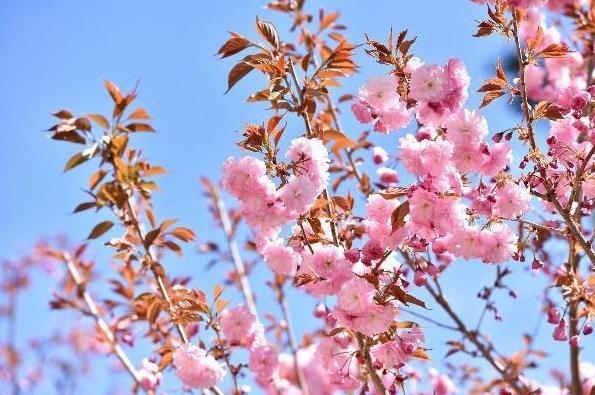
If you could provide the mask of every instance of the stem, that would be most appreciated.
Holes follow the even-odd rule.
[[[580,347],[571,345],[569,341],[570,355],[571,393],[575,395],[581,395],[582,393],[579,364],[580,360]],[[578,335],[578,319],[577,315],[578,309],[578,301],[570,295],[569,302],[569,335],[570,337]],[[567,265],[567,270],[575,276],[577,275],[578,262],[580,257],[576,252],[575,242],[571,240],[569,254],[569,261]]]
[[[225,204],[218,191],[214,186],[212,190],[213,196],[214,204],[222,226],[227,242],[230,254],[232,258],[238,278],[238,282],[245,302],[251,313],[257,316],[257,310],[254,298],[246,272],[244,264],[236,241],[234,235],[230,219]]]
[[[136,369],[124,351],[118,343],[116,338],[113,332],[107,323],[102,317],[94,300],[86,289],[86,284],[76,266],[72,258],[67,251],[62,254],[70,276],[77,287],[77,295],[86,305],[96,324],[106,340],[110,345],[114,353],[139,387],[143,388],[140,384],[140,379]],[[145,391],[151,395],[152,391]]]
[[[374,385],[378,392],[382,394],[387,394],[387,392],[382,381],[373,367],[373,365],[366,340],[362,334],[356,332],[356,336],[360,350],[364,359],[367,372],[371,379]]]

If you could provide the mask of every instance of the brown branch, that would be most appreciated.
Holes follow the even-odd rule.
[[[375,388],[382,394],[387,394],[387,391],[382,381],[373,366],[372,360],[369,352],[369,348],[366,341],[368,339],[358,332],[356,332],[356,339],[357,339],[361,354],[364,359],[367,372],[370,377]]]
[[[140,384],[140,378],[136,369],[121,346],[119,345],[113,332],[107,323],[102,317],[93,298],[86,289],[86,284],[76,266],[72,258],[68,252],[63,252],[62,255],[70,276],[77,288],[77,295],[86,305],[97,326],[110,346],[113,352],[138,386],[144,389]],[[150,395],[154,391],[145,391]]]
[[[570,354],[570,369],[571,375],[570,392],[575,395],[582,395],[582,387],[580,375],[580,348],[578,345],[574,346],[568,341]],[[574,298],[570,294],[569,299],[569,335],[572,339],[572,336],[578,335],[578,305],[579,301]],[[571,241],[570,246],[567,267],[568,272],[577,277],[578,262],[580,258],[580,255],[576,253],[575,241]]]

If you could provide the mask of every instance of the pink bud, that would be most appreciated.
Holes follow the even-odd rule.
[[[373,149],[373,160],[374,164],[379,165],[387,161],[388,160],[388,156],[387,152],[383,148],[379,146],[375,146]]]
[[[327,310],[326,306],[322,304],[318,304],[315,308],[314,313],[313,313],[316,318],[322,318],[326,316],[327,314]]]
[[[583,328],[583,331],[582,331],[584,335],[591,335],[589,334],[593,333],[593,327],[588,323],[586,323]]]
[[[552,335],[554,340],[559,341],[564,341],[568,340],[567,329],[567,324],[566,322],[563,318],[554,330],[553,335]]]
[[[416,286],[421,287],[419,286],[423,286],[426,284],[427,278],[426,273],[420,270],[416,270],[414,276],[414,281],[413,281]]]
[[[332,314],[334,313],[329,313],[326,315],[326,319],[325,319],[327,326],[332,327],[333,327],[336,325],[337,321],[336,317]]]
[[[580,337],[577,335],[575,335],[570,338],[569,343],[572,347],[577,348],[579,347],[580,341]]]
[[[501,388],[499,391],[499,395],[513,395],[513,393],[511,389],[507,388]]]
[[[571,107],[573,110],[580,111],[584,109],[588,103],[591,98],[591,96],[588,92],[584,91],[574,95],[574,96],[571,101]]]
[[[547,322],[551,324],[558,324],[560,321],[561,317],[561,313],[558,309],[551,307],[547,312],[548,318]]]
[[[352,104],[351,108],[357,120],[361,123],[368,123],[372,122],[373,118],[372,119],[372,114],[368,105],[364,102],[360,100],[355,100]]]
[[[543,268],[544,266],[543,262],[535,258],[532,263],[532,269],[534,270],[538,270]]]
[[[360,252],[358,249],[354,248],[351,249],[345,252],[345,258],[350,262],[354,264],[358,262],[360,259]]]
[[[340,347],[344,349],[348,347],[351,341],[351,338],[349,334],[345,332],[342,332],[337,335],[333,337],[333,339]]]
[[[403,340],[400,345],[401,350],[406,354],[408,355],[412,354],[415,350],[416,349],[416,345],[412,342],[407,340]]]
[[[380,182],[383,184],[392,184],[397,183],[399,182],[399,178],[398,173],[394,170],[386,167],[382,167],[377,170],[378,176],[379,174]]]

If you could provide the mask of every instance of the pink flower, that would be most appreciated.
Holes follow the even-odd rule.
[[[351,107],[352,111],[358,121],[365,124],[373,122],[372,110],[370,106],[364,101],[360,99],[353,100]]]
[[[471,142],[464,144],[462,143],[456,146],[453,153],[453,162],[456,168],[462,173],[474,172],[480,170],[487,157],[483,150],[481,144]]]
[[[222,184],[225,189],[236,198],[240,200],[250,196],[260,195],[269,195],[274,193],[275,187],[266,174],[266,166],[261,160],[251,157],[243,157],[239,159],[231,157],[223,163],[223,173]]]
[[[480,242],[481,238],[481,233],[477,227],[465,226],[458,229],[454,234],[452,240],[454,247],[453,249],[456,255],[468,259],[479,257],[481,254],[481,246]]]
[[[376,121],[374,125],[374,130],[385,134],[405,127],[409,124],[411,118],[410,113],[404,102],[399,100],[385,106],[378,110]]]
[[[374,286],[364,279],[357,277],[353,277],[349,282],[345,283],[338,295],[337,300],[337,306],[346,311],[361,311],[367,309],[373,302],[373,297],[376,290],[375,290]]]
[[[494,176],[500,172],[500,171],[504,170],[506,166],[510,164],[512,160],[511,147],[506,143],[497,143],[489,148],[489,154],[486,159],[484,156],[484,161],[481,165],[480,169],[481,173],[487,176]]]
[[[447,138],[454,143],[464,145],[471,143],[477,144],[482,142],[485,137],[488,133],[488,127],[487,122],[483,116],[476,111],[470,111],[465,109],[459,111],[446,122],[447,132]]]
[[[379,76],[370,78],[368,82],[358,91],[359,98],[375,109],[383,109],[388,103],[392,103],[400,99],[397,89],[398,84],[396,78],[390,74],[386,76]]]
[[[278,354],[276,350],[269,344],[256,347],[250,350],[250,353],[248,365],[249,369],[255,374],[257,380],[261,382],[267,382],[272,378],[279,365]]]
[[[510,259],[517,250],[516,244],[518,240],[518,238],[510,228],[502,224],[494,226],[489,230],[481,231],[482,260],[487,263],[500,263]]]
[[[438,102],[444,99],[444,97],[447,92],[447,84],[446,75],[442,67],[435,65],[425,64],[413,71],[411,75],[410,90],[410,96],[414,99],[421,102]]]
[[[317,187],[321,189],[327,184],[329,176],[329,163],[328,152],[322,141],[315,138],[309,139],[305,137],[301,137],[296,139],[292,140],[291,144],[287,151],[286,155],[287,159],[298,163],[298,175],[308,177]]]
[[[190,344],[186,344],[181,346],[174,352],[173,363],[176,369],[178,376],[184,385],[193,388],[208,388],[217,384],[225,375],[224,365],[216,361],[211,355],[207,355],[206,350]]]
[[[145,390],[150,391],[155,391],[160,384],[162,375],[159,371],[159,366],[145,358],[142,361],[142,367],[138,371],[139,383],[141,387]]]
[[[350,266],[347,261],[341,248],[331,245],[325,245],[317,248],[311,258],[311,268],[320,276],[327,279],[332,279],[343,274],[347,271],[350,271]]]
[[[495,215],[507,218],[517,218],[530,208],[531,195],[528,189],[512,182],[507,182],[504,186],[495,190],[496,194],[496,201],[493,208],[493,212]]]
[[[284,246],[283,239],[279,238],[273,241],[267,242],[261,251],[264,260],[273,272],[280,275],[293,275],[301,263],[301,256],[289,247]]]
[[[408,171],[415,175],[422,176],[430,175],[438,177],[444,174],[448,169],[451,163],[450,161],[453,153],[453,145],[450,141],[442,140],[430,140],[426,139],[419,141],[412,135],[410,134],[400,139],[400,147],[401,151],[399,157]]]
[[[279,198],[284,204],[290,216],[296,218],[306,212],[311,206],[321,191],[321,186],[312,182],[308,177],[298,176],[292,176],[287,183],[279,191]]]
[[[587,179],[582,183],[582,190],[585,198],[589,200],[595,198],[595,177],[591,177]]]
[[[246,306],[241,305],[231,309],[226,309],[221,313],[220,320],[220,324],[221,330],[226,341],[233,346],[241,345],[246,346],[250,346],[254,339],[256,329],[258,325],[256,318],[249,310]]]
[[[449,377],[436,371],[433,367],[430,371],[430,376],[433,387],[434,395],[450,395],[458,392],[457,388]]]

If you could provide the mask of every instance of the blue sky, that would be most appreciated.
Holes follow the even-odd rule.
[[[264,84],[261,76],[253,73],[225,96],[227,73],[233,62],[218,60],[214,55],[230,29],[255,38],[254,15],[274,21],[283,35],[288,24],[280,15],[266,11],[261,0],[175,1],[106,0],[98,2],[24,0],[5,0],[0,6],[0,170],[2,236],[0,246],[2,257],[16,257],[42,236],[64,233],[74,241],[82,240],[94,224],[107,217],[107,213],[70,215],[72,208],[85,198],[80,189],[85,184],[92,167],[83,166],[67,174],[61,174],[64,163],[74,151],[71,145],[54,143],[44,132],[53,122],[49,112],[65,107],[77,113],[109,111],[110,101],[102,86],[102,79],[109,79],[128,90],[140,79],[139,103],[151,113],[157,134],[135,136],[135,142],[154,163],[165,166],[170,173],[160,179],[161,191],[155,195],[156,210],[160,218],[178,217],[182,223],[195,229],[202,241],[222,238],[212,234],[212,225],[198,183],[200,175],[218,177],[221,163],[227,156],[241,154],[234,144],[245,122],[262,122],[267,115],[260,107],[243,102],[246,97]],[[321,6],[329,10],[340,9],[353,42],[363,42],[365,33],[383,40],[392,26],[397,31],[406,28],[419,37],[413,51],[426,62],[443,64],[450,57],[462,58],[472,76],[471,91],[476,91],[482,80],[492,75],[494,59],[512,46],[497,39],[472,38],[476,20],[483,17],[484,9],[465,0],[404,2],[386,1],[311,1],[308,6],[316,13]],[[516,303],[499,303],[505,321],[502,325],[488,320],[486,327],[506,352],[514,350],[520,341],[520,332],[510,331],[512,323],[531,329],[538,316],[534,299],[543,281],[525,273],[513,281],[520,296]],[[474,294],[494,277],[494,268],[475,262],[459,262],[445,274],[446,291],[454,305],[464,306],[464,316],[474,323],[481,307]],[[51,328],[62,316],[48,311],[46,301],[53,286],[45,280],[39,283],[20,309],[19,336],[22,340],[34,334],[40,326]],[[183,260],[172,258],[166,263],[173,271],[189,273],[197,277],[196,286],[209,287],[219,270],[204,272],[207,258],[188,250]],[[504,103],[495,103],[486,113],[492,132],[504,129],[518,121],[518,115],[506,109]],[[361,51],[357,59],[364,67],[340,92],[354,92],[368,77],[386,71],[373,63]],[[446,350],[443,343],[451,336],[428,327],[429,346],[436,361],[440,362]],[[311,326],[310,306],[300,311],[302,296],[293,296],[293,316],[301,332]],[[543,334],[541,345],[554,355],[549,366],[559,365],[555,360],[566,356],[566,345],[550,342],[548,333]],[[361,129],[345,107],[342,122],[349,135],[356,136]],[[98,241],[92,244],[91,254],[104,262],[101,270],[109,273],[108,257]],[[375,139],[394,153],[397,145],[397,135]],[[467,107],[476,108],[480,101],[479,96],[472,93]],[[269,274],[260,269],[256,279],[262,282]],[[257,293],[264,301],[268,292],[257,286]],[[523,266],[512,264],[515,273],[524,271]],[[102,393],[102,386],[87,393]],[[545,378],[546,369],[535,377]],[[442,317],[437,309],[430,314]],[[297,135],[301,129],[289,130]],[[274,312],[275,306],[264,304]]]

